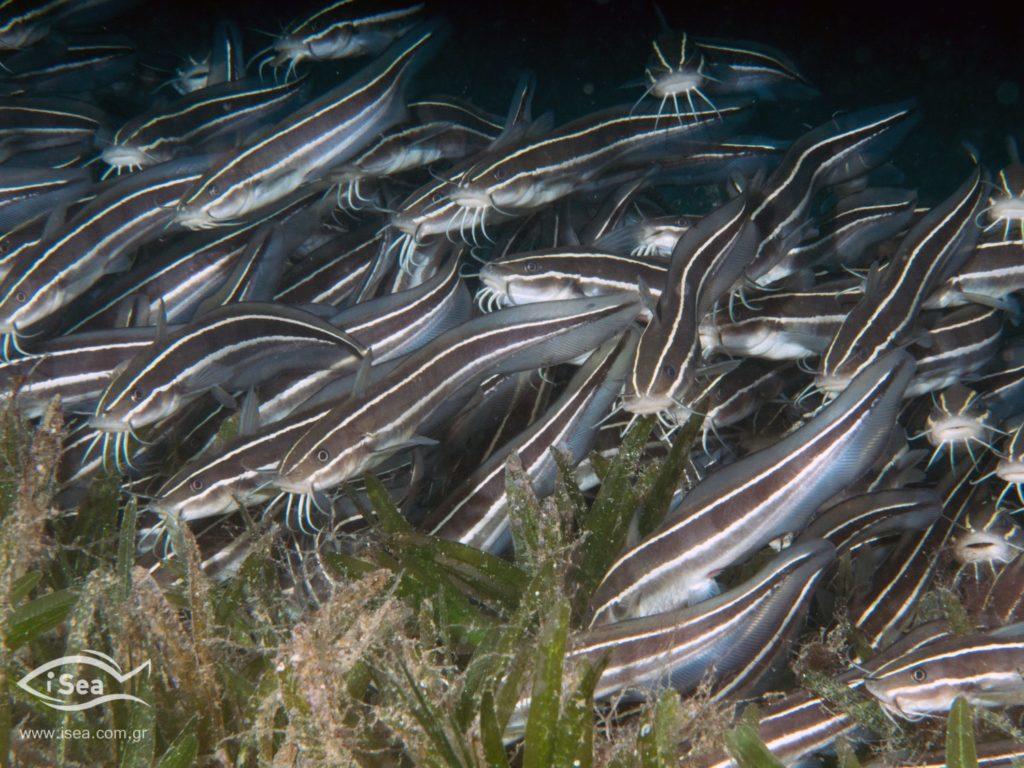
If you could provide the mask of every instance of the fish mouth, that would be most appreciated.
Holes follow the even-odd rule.
[[[821,391],[836,394],[844,391],[851,381],[851,377],[836,374],[830,375],[820,375],[816,377],[815,382],[816,387]]]
[[[461,207],[482,209],[492,207],[492,202],[489,194],[486,190],[469,186],[465,187],[458,187],[449,193],[450,200]]]
[[[976,438],[980,439],[984,435],[985,429],[983,425],[975,420],[964,417],[955,416],[946,419],[933,427],[929,436],[933,445],[943,444],[949,442],[963,442]]]
[[[1000,563],[1010,562],[1016,554],[1015,549],[1008,544],[1003,538],[988,531],[976,531],[965,534],[956,542],[955,549],[957,559],[963,563],[989,562]]]
[[[205,210],[198,207],[191,207],[179,206],[175,212],[174,221],[181,226],[190,230],[203,230],[216,228],[221,225]]]
[[[490,265],[485,265],[481,270],[479,274],[479,278],[483,286],[498,294],[507,295],[508,291],[508,279],[497,270]]]
[[[623,400],[623,409],[631,413],[638,415],[649,415],[664,412],[677,407],[678,405],[672,398],[667,396],[647,395],[640,396],[636,395],[627,395]]]
[[[689,70],[674,70],[660,76],[652,87],[652,93],[658,97],[671,97],[693,92],[703,84],[704,79],[702,75],[695,71]]]
[[[999,462],[997,466],[996,473],[998,477],[1006,482],[1015,484],[1024,483],[1024,462],[1014,461],[1004,461]]]
[[[145,153],[141,150],[127,145],[113,145],[104,149],[101,155],[103,161],[113,168],[126,168],[144,166],[152,164],[152,159]]]
[[[118,433],[131,431],[131,425],[128,423],[116,417],[103,415],[95,415],[89,418],[87,423],[90,428],[107,432],[113,432]]]
[[[271,476],[272,482],[271,484],[279,490],[287,493],[302,496],[315,494],[315,489],[310,481],[305,481],[293,479],[284,473],[278,473]]]

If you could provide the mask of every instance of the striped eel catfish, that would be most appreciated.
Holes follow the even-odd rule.
[[[410,29],[424,7],[424,3],[412,3],[383,10],[364,0],[338,0],[289,25],[285,32],[276,38],[272,46],[274,53],[268,62],[276,68],[287,64],[289,73],[302,61],[344,59],[377,54]]]
[[[349,80],[289,115],[239,151],[211,168],[180,201],[176,214],[177,221],[190,229],[201,229],[227,225],[277,201],[303,184],[315,180],[331,166],[343,162],[361,150],[380,132],[400,120],[404,110],[402,96],[408,81],[439,35],[436,27],[427,25],[414,30],[397,42],[380,60]]]
[[[998,497],[1000,503],[1012,487],[1016,489],[1018,500],[1024,505],[1024,490],[1021,486],[1024,481],[1024,421],[1020,421],[1004,439],[996,466],[993,474],[1005,483],[1005,487]]]
[[[56,233],[45,239],[10,271],[0,285],[0,332],[5,334],[6,347],[18,348],[19,338],[32,326],[52,316],[98,281],[104,274],[126,267],[130,250],[171,222],[174,205],[183,192],[198,179],[208,163],[204,157],[162,164],[130,178],[114,183],[90,202]]]
[[[81,38],[76,36],[71,42],[54,38],[37,47],[17,53],[5,59],[6,75],[0,79],[0,94],[14,96],[50,95],[55,93],[82,94],[101,88],[130,75],[136,61],[135,48],[131,41],[120,36],[110,36]]]
[[[666,260],[670,259],[676,245],[683,234],[700,220],[701,216],[685,215],[644,218],[637,222],[619,227],[595,242],[595,244],[614,252],[627,252],[634,256],[653,260],[658,257]]]
[[[627,700],[642,699],[651,688],[672,687],[685,695],[705,680],[712,681],[715,699],[723,699],[760,678],[778,653],[788,653],[791,634],[801,626],[819,580],[835,559],[835,549],[826,542],[812,541],[786,548],[749,579],[729,591],[691,607],[613,623],[581,632],[572,639],[566,657],[567,663],[605,663],[593,695],[599,701],[618,695]],[[523,716],[514,713],[504,738],[515,736]],[[516,705],[520,713],[525,709],[526,700]]]
[[[749,223],[749,210],[746,197],[740,196],[709,214],[681,237],[674,250],[668,277],[651,319],[641,335],[632,366],[624,387],[623,408],[629,412],[643,414],[664,411],[679,403],[680,394],[694,380],[701,357],[698,324],[715,302],[735,283],[751,256],[754,231]]]
[[[10,98],[0,100],[0,161],[15,153],[84,142],[92,142],[105,121],[104,115],[91,105],[69,99],[45,98]]]
[[[193,92],[170,104],[132,118],[117,130],[110,145],[103,149],[101,156],[113,171],[133,170],[168,160],[186,148],[194,151],[213,139],[226,133],[251,127],[279,113],[301,94],[302,81],[280,84],[264,84],[255,79],[224,83]]]
[[[361,357],[368,353],[366,348],[342,330],[308,313],[281,305],[250,302],[230,305],[213,309],[174,333],[165,333],[115,376],[100,399],[90,425],[104,431],[129,433],[167,417],[192,400],[209,391],[242,390],[287,371],[316,366],[331,367],[354,355]]]
[[[470,318],[472,309],[468,293],[459,273],[460,260],[454,256],[431,279],[412,289],[369,300],[338,312],[329,318],[330,323],[340,328],[367,348],[375,364],[391,361],[411,352]],[[270,381],[260,387],[259,422],[265,424],[280,419],[300,406],[304,408],[335,398],[354,389],[354,381],[349,374],[355,367],[356,360],[352,359],[350,365],[323,367]]]
[[[275,483],[281,490],[310,497],[325,492],[379,462],[386,455],[414,443],[425,422],[458,393],[474,387],[484,376],[571,361],[627,327],[636,317],[640,304],[635,296],[621,295],[541,304],[509,309],[472,320],[441,336],[412,355],[358,395],[338,404],[324,419],[300,438],[282,458]]]
[[[919,327],[922,337],[908,348],[917,363],[917,373],[906,394],[908,398],[946,388],[967,379],[985,366],[997,355],[1003,333],[1002,314],[989,306],[967,305],[948,312],[928,312],[923,315]]]
[[[535,370],[493,376],[483,382],[471,400],[454,419],[441,440],[438,449],[438,465],[451,468],[434,481],[440,488],[439,494],[448,494],[469,474],[486,462],[496,451],[514,439],[542,416],[548,407],[557,384],[546,371]]]
[[[228,21],[221,21],[216,26],[211,50],[203,57],[189,56],[182,65],[175,69],[175,75],[167,84],[176,92],[183,95],[224,83],[240,80],[245,77],[246,69],[240,30],[235,23]]]
[[[399,235],[392,244],[405,264],[416,247],[432,236],[458,234],[463,241],[473,242],[479,232],[488,241],[487,225],[517,218],[564,197],[591,182],[614,163],[653,153],[667,154],[685,148],[690,139],[704,137],[745,116],[749,103],[738,102],[693,113],[685,123],[667,121],[655,114],[631,114],[621,106],[582,117],[534,139],[494,149],[453,169],[446,177],[432,181],[409,195],[388,220]]]
[[[978,768],[1015,768],[1024,762],[1024,745],[1010,740],[976,743],[975,750]],[[929,753],[919,758],[895,763],[888,759],[872,761],[866,764],[864,768],[947,768],[947,754],[944,750]]]
[[[889,266],[884,270],[873,269],[860,302],[851,310],[823,356],[816,382],[819,387],[828,392],[840,391],[853,376],[887,350],[910,340],[913,327],[924,299],[968,258],[978,235],[974,220],[980,205],[983,187],[981,171],[977,168],[956,192],[932,210],[910,229]]]
[[[27,253],[41,240],[47,228],[48,215],[41,214],[35,217],[27,219],[0,234],[0,283],[8,273],[22,258],[22,254]]]
[[[374,201],[361,194],[361,183],[425,167],[440,161],[457,161],[481,151],[497,139],[503,126],[493,118],[454,100],[435,99],[408,104],[408,111],[411,121],[383,134],[357,156],[331,171],[331,180],[339,183],[338,198],[339,205],[343,202],[349,209],[357,210]]]
[[[723,92],[754,92],[766,98],[773,96],[791,98],[811,96],[817,92],[791,60],[778,50],[759,43],[698,37],[694,39],[699,51],[710,58],[710,72],[716,81],[715,88]]]
[[[899,662],[869,676],[864,686],[890,713],[909,720],[917,720],[932,714],[947,712],[957,697],[963,697],[973,706],[992,707],[1024,703],[1024,679],[1020,672],[1024,665],[1024,624],[1015,624],[964,636],[959,635],[941,639],[902,657]]]
[[[84,316],[74,317],[67,331],[134,325],[152,325],[151,319],[162,315],[169,325],[189,322],[205,299],[222,285],[245,252],[262,221],[255,221],[212,239],[208,237],[189,237],[175,243],[156,259],[146,259],[144,265],[120,276],[92,298]]]
[[[996,501],[989,501],[982,505],[971,509],[963,524],[963,529],[954,538],[954,556],[960,563],[991,563],[1006,564],[1015,558],[1024,548],[1024,531],[1015,522],[1010,511],[1001,508]]]
[[[971,387],[982,394],[996,421],[1004,421],[1024,412],[1024,346],[1018,343],[1004,347],[997,359],[997,363],[991,371],[975,377],[971,380]]]
[[[963,523],[963,529],[953,536],[951,550],[953,558],[959,566],[956,571],[954,580],[966,608],[974,614],[983,608],[992,583],[1000,571],[1024,551],[1024,532],[1013,520],[1010,512],[1002,509],[993,500],[970,510]]]
[[[779,274],[791,274],[820,265],[856,267],[862,265],[865,254],[871,255],[875,246],[899,234],[913,219],[917,197],[915,192],[899,189],[870,188],[841,198],[822,225],[818,234],[791,248],[776,268]]]
[[[504,306],[516,306],[539,302],[604,295],[629,291],[638,292],[640,283],[645,284],[653,298],[659,298],[668,275],[668,264],[659,259],[617,255],[581,246],[518,253],[489,262],[480,269],[479,279],[483,285],[477,295],[478,306],[488,311]]]
[[[311,252],[301,261],[286,271],[281,280],[281,285],[273,299],[278,302],[293,304],[321,304],[339,306],[355,292],[371,267],[373,256],[380,250],[386,234],[377,227],[359,229],[328,241]]]
[[[983,211],[990,223],[985,228],[986,233],[997,228],[999,224],[1003,225],[1002,240],[1009,240],[1012,228],[1017,228],[1020,238],[1024,240],[1024,165],[1020,161],[1016,143],[1011,141],[1009,147],[1012,160],[1011,164],[1001,170],[998,175],[997,192],[988,199],[988,207]]]
[[[1015,311],[1019,310],[1010,295],[1024,289],[1024,239],[978,243],[973,254],[959,270],[929,296],[923,305],[925,309],[939,308],[971,303],[977,303]]]
[[[976,443],[983,448],[989,448],[993,430],[990,412],[977,392],[960,384],[956,384],[939,393],[926,419],[923,432],[934,449],[929,462],[929,467],[944,450],[948,450],[952,467],[956,449],[962,446],[972,458],[972,463],[976,464],[972,443]]]
[[[854,718],[823,697],[809,691],[799,691],[764,707],[758,723],[759,736],[772,754],[786,766],[803,765],[810,756],[830,750],[838,738],[855,736],[860,728]],[[905,636],[858,667],[839,675],[838,680],[857,692],[863,690],[865,672],[884,670],[898,661],[901,657],[950,635],[951,631],[947,621],[934,621],[917,627]],[[734,759],[721,751],[700,759],[692,760],[687,763],[695,768],[739,768]]]
[[[13,2],[5,2],[0,9],[0,51],[17,50],[28,47],[45,37],[50,31],[51,25],[64,13],[75,5],[75,0],[50,0],[46,2],[36,2],[32,0],[13,0]]]
[[[786,375],[792,371],[787,366],[773,367],[756,360],[744,360],[734,368],[724,370],[694,382],[680,397],[681,405],[673,408],[675,421],[682,423],[693,411],[705,414],[702,424],[702,443],[706,453],[708,433],[712,433],[720,437],[719,430],[737,423],[756,412],[761,405],[779,396],[787,384]]]
[[[40,417],[54,396],[60,396],[62,409],[67,413],[91,413],[117,367],[152,344],[157,332],[151,328],[127,328],[71,334],[43,342],[31,355],[0,363],[0,397],[6,398],[13,394],[20,412],[30,418]]]
[[[785,533],[801,530],[818,508],[840,488],[863,474],[882,451],[896,418],[902,394],[913,374],[913,362],[905,352],[893,351],[863,371],[843,393],[802,426],[775,444],[714,472],[688,493],[658,528],[626,552],[612,565],[592,597],[592,627],[624,618],[647,615],[701,599],[715,588],[714,576]]]
[[[885,161],[892,150],[916,123],[911,102],[864,110],[839,117],[806,134],[791,145],[779,165],[758,189],[756,199],[751,199],[751,220],[758,230],[758,247],[745,273],[748,279],[762,285],[774,282],[786,276],[788,270],[780,265],[791,249],[802,241],[807,230],[806,214],[813,198],[822,188],[849,180],[863,174]]]
[[[777,360],[801,359],[819,354],[824,351],[847,315],[859,298],[858,287],[853,281],[841,280],[806,290],[759,292],[748,296],[745,302],[737,304],[729,311],[722,307],[702,321],[699,331],[704,354],[720,353],[729,355]]]
[[[312,427],[336,424],[332,416],[337,407],[356,402],[374,407],[370,392],[392,385],[384,394],[404,395],[411,388],[410,403],[394,409],[381,407],[370,414],[379,420],[378,430],[396,428],[382,420],[382,413],[402,426],[407,418],[421,418],[424,385],[443,388],[426,407],[438,407],[438,400],[452,397],[452,391],[474,385],[476,378],[446,380],[440,367],[453,355],[470,371],[483,368],[483,375],[504,364],[522,371],[575,357],[581,350],[596,347],[607,337],[627,326],[636,312],[636,303],[622,297],[611,299],[551,303],[540,307],[518,308],[472,320],[442,334],[416,352],[398,361],[383,364],[384,374],[354,398],[352,386],[327,401],[308,403],[286,418],[236,440],[217,455],[189,464],[164,484],[149,507],[161,514],[174,514],[186,521],[219,514],[271,494],[268,480],[283,458]],[[494,339],[508,338],[506,345],[492,350]],[[409,378],[409,370],[423,371],[418,378]],[[384,446],[393,452],[400,446]],[[375,438],[371,432],[363,440]]]
[[[684,31],[681,35],[669,32],[652,41],[652,53],[645,68],[646,88],[638,102],[649,95],[659,100],[659,113],[664,111],[670,100],[674,111],[670,115],[681,121],[688,115],[680,109],[680,101],[685,100],[692,114],[695,102],[714,106],[709,95],[754,92],[769,98],[774,91],[781,90],[790,95],[808,96],[815,92],[792,63],[777,51],[752,43],[705,39],[689,46],[690,38]]]
[[[294,197],[273,213],[235,228],[216,233],[192,233],[166,247],[156,243],[152,247],[153,253],[143,252],[132,270],[86,295],[75,306],[82,306],[82,314],[74,313],[69,318],[69,332],[81,328],[113,327],[132,324],[153,325],[161,315],[169,325],[189,322],[208,298],[217,292],[232,275],[240,260],[245,258],[252,241],[274,223],[280,227],[288,224],[311,202],[307,192]]]
[[[620,390],[636,344],[636,336],[631,331],[621,339],[611,339],[594,352],[580,368],[557,400],[527,429],[495,452],[444,499],[430,511],[421,526],[431,534],[464,543],[486,551],[500,553],[507,550],[511,542],[507,508],[506,465],[511,456],[519,458],[535,492],[541,499],[554,491],[557,468],[553,452],[562,451],[571,466],[575,466],[589,453],[598,431],[598,424],[608,413]]]
[[[943,513],[922,532],[909,534],[890,551],[882,565],[874,574],[869,589],[855,598],[850,610],[850,620],[869,648],[884,647],[911,621],[921,596],[929,586],[939,564],[939,557],[976,500],[979,486],[974,483],[979,474],[969,469],[962,473],[943,495],[942,503]]]
[[[982,619],[993,625],[1002,625],[1024,621],[1024,554],[1018,554],[1012,561],[1000,569],[991,584],[981,612]]]
[[[692,138],[706,138],[709,133],[743,116],[749,104],[745,102],[736,102],[688,113],[686,122],[665,121],[659,114],[632,114],[618,107],[593,114],[567,124],[526,144],[491,153],[459,173],[447,196],[455,207],[450,213],[446,232],[456,228],[465,239],[466,232],[486,231],[486,224],[519,215],[560,199],[594,178],[613,163],[643,153],[667,153]]]
[[[934,522],[942,512],[941,498],[931,488],[901,488],[876,491],[847,498],[823,511],[797,538],[797,542],[814,539],[822,539],[834,545],[839,556],[847,552],[853,552],[873,540],[905,530],[920,530]]]
[[[77,199],[90,185],[88,174],[82,169],[65,170],[0,167],[0,229],[7,230],[63,204]]]

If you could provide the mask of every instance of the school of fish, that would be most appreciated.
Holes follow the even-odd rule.
[[[120,7],[103,0],[7,0],[0,10],[0,395],[28,419],[38,419],[56,397],[69,425],[58,473],[60,508],[72,513],[96,478],[113,472],[144,509],[137,556],[152,569],[172,554],[167,529],[191,526],[212,576],[229,580],[247,551],[241,520],[272,518],[308,547],[360,540],[362,476],[375,473],[418,531],[507,557],[513,550],[505,466],[516,456],[539,498],[554,493],[560,462],[567,462],[585,495],[599,486],[599,469],[637,419],[657,419],[646,456],[659,460],[691,419],[702,425],[665,520],[635,527],[591,598],[588,622],[571,635],[569,658],[604,662],[595,693],[600,701],[633,702],[666,685],[686,694],[708,684],[716,701],[754,701],[792,660],[798,637],[845,615],[864,655],[837,679],[904,721],[946,715],[957,696],[982,709],[1024,706],[1024,531],[1013,516],[1024,502],[1024,343],[1016,294],[1024,288],[1024,165],[1011,138],[1005,158],[948,148],[963,164],[957,185],[920,196],[895,159],[920,120],[912,100],[838,113],[801,133],[767,138],[756,129],[763,116],[821,95],[787,56],[762,45],[661,32],[633,74],[643,78],[626,103],[559,123],[534,109],[535,78],[523,75],[502,116],[422,86],[447,30],[424,3],[339,1],[296,19],[259,52],[233,23],[219,23],[205,50],[166,75],[140,67],[132,40],[83,35],[80,26]],[[791,689],[760,708],[759,735],[783,765],[798,765],[862,735],[857,722],[811,691]],[[972,622],[967,634],[924,614],[921,599],[937,588],[952,589]],[[1011,766],[1024,757],[1024,744],[979,744],[985,766]],[[832,589],[841,571],[855,584],[848,596]],[[505,734],[510,744],[522,734],[515,713]],[[699,768],[735,766],[724,752]]]

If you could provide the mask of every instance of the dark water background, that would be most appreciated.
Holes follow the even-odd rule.
[[[922,110],[922,122],[898,158],[926,202],[952,188],[968,169],[962,141],[978,147],[990,168],[1004,163],[1006,136],[1024,137],[1024,14],[1000,8],[998,3],[862,3],[854,2],[778,3],[763,1],[664,2],[660,5],[671,26],[694,35],[751,40],[774,46],[790,57],[823,93],[817,102],[774,105],[770,118],[751,126],[769,135],[791,136],[803,126],[820,123],[836,112],[914,96]],[[554,110],[559,122],[603,106],[635,100],[640,90],[621,87],[641,77],[652,39],[661,29],[653,4],[645,0],[521,0],[514,2],[427,0],[429,9],[448,20],[453,28],[443,50],[415,82],[418,93],[460,95],[502,115],[519,74],[529,69],[538,75],[537,111]],[[311,11],[318,3],[263,0],[148,0],[104,27],[126,32],[140,42],[146,58],[166,64],[165,55],[201,50],[219,18],[233,18],[244,27],[250,50],[269,41],[255,30],[277,32],[290,20]],[[329,82],[350,72],[352,64],[320,69],[319,77]]]

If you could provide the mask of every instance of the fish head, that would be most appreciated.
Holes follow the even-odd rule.
[[[132,431],[157,422],[179,410],[184,399],[177,386],[162,384],[157,381],[147,365],[148,358],[139,357],[115,372],[109,384],[101,396],[94,413],[89,422],[93,428],[111,432]]]
[[[459,231],[461,208],[449,198],[449,191],[453,185],[450,181],[443,179],[434,179],[412,193],[388,217],[389,224],[397,231],[418,241],[423,238]],[[468,216],[463,216],[462,226],[464,227],[470,222]]]
[[[951,703],[953,698],[934,693],[924,694],[923,686],[928,682],[929,670],[925,664],[904,672],[868,679],[865,683],[865,688],[887,711],[904,719],[913,721],[921,719],[931,713],[942,710],[941,702],[947,698]]]
[[[919,658],[914,658],[918,654],[913,654],[905,661],[869,677],[865,682],[865,688],[890,713],[911,721],[918,720],[933,714],[947,712],[957,697],[966,697],[970,700],[975,692],[970,681],[969,664],[962,664],[955,658],[955,654],[936,654],[922,653]]]
[[[258,471],[249,471],[222,457],[213,461],[198,460],[189,463],[164,483],[147,505],[149,509],[162,517],[172,517],[181,521],[188,522],[226,514],[238,508],[240,503],[251,499],[249,490],[259,485]]]
[[[309,57],[318,60],[324,60],[345,58],[354,54],[356,46],[357,31],[355,26],[351,24],[342,24],[333,26],[319,34],[307,37],[304,42]]]
[[[145,167],[171,158],[165,153],[155,153],[145,151],[141,148],[128,144],[115,144],[104,148],[101,154],[102,160],[108,165],[115,169]]]
[[[505,304],[514,306],[542,302],[581,298],[585,295],[579,288],[576,276],[573,272],[560,269],[553,261],[539,258],[528,254],[489,263],[482,267],[479,277],[484,286],[494,294],[502,297]]]
[[[3,30],[0,34],[0,52],[21,50],[28,47],[47,36],[49,30],[48,26],[44,24],[20,23],[14,19],[3,24]]]
[[[183,66],[175,70],[175,77],[171,82],[172,87],[180,94],[185,95],[206,88],[209,83],[210,67],[208,58],[200,61],[190,60]]]
[[[997,565],[1009,563],[1024,549],[1024,533],[1012,519],[1010,514],[996,503],[989,502],[971,509],[953,539],[952,546],[954,558],[963,565],[975,563]]]
[[[175,222],[188,229],[201,230],[230,225],[257,207],[254,186],[250,183],[227,184],[215,174],[200,180],[194,188],[182,198],[176,209]]]
[[[353,401],[348,401],[330,412],[299,438],[285,454],[278,466],[274,484],[279,490],[302,496],[316,496],[319,491],[332,488],[353,477],[368,466],[376,449],[374,436],[348,423],[350,410]]]
[[[18,334],[51,317],[61,309],[66,302],[66,293],[59,282],[50,280],[44,270],[35,270],[31,264],[26,264],[27,269],[13,269],[0,285],[0,333],[11,333]]]
[[[627,375],[624,387],[623,408],[629,412],[639,414],[651,414],[668,410],[681,403],[680,399],[684,389],[692,382],[701,356],[699,341],[693,323],[670,324],[662,322],[658,317],[653,317],[641,335],[631,369]],[[689,332],[684,331],[680,326],[688,326]]]

